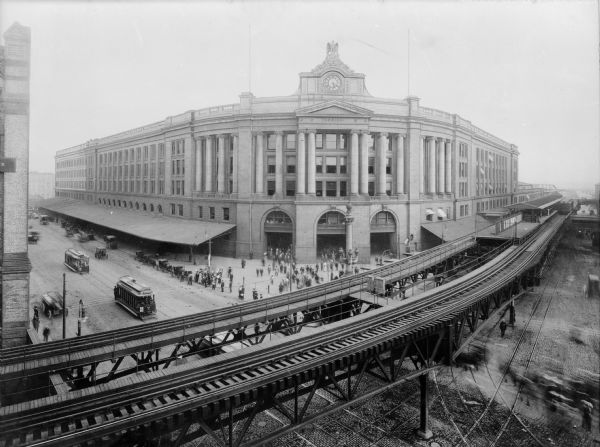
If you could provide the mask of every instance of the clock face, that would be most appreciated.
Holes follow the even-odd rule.
[[[330,75],[326,77],[325,76],[323,83],[325,88],[330,91],[339,91],[341,87],[342,83],[342,81],[340,77],[336,75]]]

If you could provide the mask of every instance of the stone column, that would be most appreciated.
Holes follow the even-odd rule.
[[[368,195],[368,140],[369,132],[364,130],[361,134],[360,157],[360,170],[359,193],[362,195]]]
[[[445,140],[440,139],[437,153],[438,175],[438,184],[437,191],[440,195],[444,193],[445,183]]]
[[[255,192],[258,194],[263,194],[264,189],[263,158],[263,135],[261,131],[256,134],[256,146],[255,169]]]
[[[436,175],[435,152],[435,139],[432,137],[427,137],[428,159],[428,168],[429,172],[428,191],[430,193],[435,193],[436,187]]]
[[[350,261],[350,253],[353,248],[353,225],[354,217],[347,214],[345,218],[346,229],[346,242],[345,253],[348,259],[347,266],[347,271],[351,271],[352,267]]]
[[[404,142],[405,136],[400,134],[396,135],[396,136],[396,168],[395,166],[396,174],[396,194],[404,194]]]
[[[225,159],[225,136],[222,134],[218,135],[217,142],[218,160],[217,173],[217,191],[221,193],[225,193],[225,170],[226,166]]]
[[[445,143],[445,193],[452,193],[452,150],[451,143],[448,139]]]
[[[305,187],[306,185],[306,149],[305,132],[298,132],[297,151],[297,165],[296,174],[297,180],[296,195],[304,195],[306,191]]]
[[[201,176],[201,172],[202,166],[201,159],[202,161],[201,144],[201,140],[195,140],[195,163],[195,191],[202,191]]]
[[[307,177],[307,193],[314,195],[316,191],[315,180],[316,166],[315,151],[315,147],[316,143],[315,140],[315,130],[309,130],[308,133],[308,150]]]
[[[207,136],[205,142],[205,164],[204,168],[205,192],[213,192],[213,143],[212,136]]]
[[[357,131],[352,131],[351,134],[350,162],[350,172],[351,184],[350,193],[355,196],[359,194],[359,136]]]
[[[233,175],[232,182],[232,189],[231,193],[238,193],[238,166],[239,144],[239,137],[236,133],[232,135],[233,141],[233,154],[232,158],[233,162],[232,177]]]
[[[172,170],[172,165],[171,158],[172,152],[171,141],[164,140],[165,150],[165,154],[164,161],[165,165],[164,178],[164,194],[168,196],[173,194],[171,186]],[[137,162],[135,161],[136,153],[134,149],[134,155],[133,166],[130,166],[130,170],[131,180],[134,180],[134,186],[137,182],[136,178],[135,169],[132,170],[131,167],[136,166]],[[131,193],[135,192],[135,185],[132,191],[131,189],[130,192]]]
[[[425,160],[426,160],[425,156],[426,152],[426,137],[420,137],[420,172],[419,170],[420,176],[420,190],[421,194],[426,193],[425,176],[426,178],[426,165]]]
[[[377,183],[376,194],[379,196],[386,196],[386,181],[387,177],[386,172],[386,163],[387,159],[386,155],[387,143],[387,133],[380,133],[377,138],[376,153],[376,185]]]
[[[275,190],[276,194],[280,195],[284,195],[283,184],[283,166],[284,162],[283,157],[283,132],[279,131],[275,133],[276,137],[275,160]]]

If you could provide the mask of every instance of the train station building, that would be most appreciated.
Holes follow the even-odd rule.
[[[350,250],[363,262],[388,250],[396,254],[429,248],[421,226],[435,221],[454,222],[474,217],[477,213],[518,202],[518,147],[482,130],[458,115],[422,106],[414,95],[403,99],[376,98],[368,92],[364,74],[355,72],[340,59],[337,42],[327,43],[325,59],[310,71],[300,73],[297,91],[290,96],[256,98],[251,92],[243,92],[238,103],[189,111],[163,120],[56,152],[56,197],[47,207],[57,212],[75,204],[112,211],[113,215],[137,215],[140,222],[159,216],[170,222],[186,221],[186,229],[173,223],[173,231],[193,246],[213,237],[213,252],[234,257],[259,256],[270,248],[291,248],[298,262],[314,262],[325,250]],[[222,224],[222,232],[213,228],[210,237],[207,225]],[[136,234],[134,226],[127,231]]]

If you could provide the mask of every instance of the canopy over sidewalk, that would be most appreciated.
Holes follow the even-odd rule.
[[[138,237],[159,242],[173,243],[185,245],[197,245],[221,235],[233,229],[236,225],[230,224],[184,219],[131,211],[112,207],[100,206],[77,200],[62,198],[51,198],[40,203],[39,207],[48,211],[78,219]]]

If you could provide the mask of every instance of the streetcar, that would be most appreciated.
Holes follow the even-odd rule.
[[[71,248],[65,251],[64,260],[64,264],[70,269],[75,272],[80,273],[89,273],[89,257],[80,251]]]
[[[125,308],[126,310],[142,320],[149,317],[155,316],[156,312],[156,307],[154,295],[150,287],[138,282],[130,276],[124,276],[119,279],[114,288],[114,297],[116,302]]]
[[[39,216],[40,222],[40,224],[44,225],[48,225],[49,221],[49,216],[47,215],[41,215]]]

